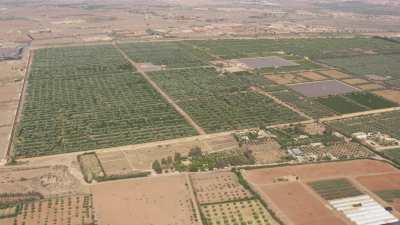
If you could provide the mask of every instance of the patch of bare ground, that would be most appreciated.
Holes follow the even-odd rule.
[[[344,79],[352,77],[349,75],[336,70],[327,70],[325,71],[320,71],[320,73],[329,77],[336,79]]]
[[[279,144],[279,143],[272,139],[269,139],[264,143],[247,145],[246,148],[251,151],[251,152],[255,159],[256,163],[260,164],[264,164],[275,163],[284,161],[284,158],[287,156],[286,151],[283,150]]]
[[[371,174],[381,174],[397,172],[397,169],[386,163],[374,160],[354,160],[352,161],[332,162],[316,164],[309,164],[293,166],[259,169],[248,171],[247,178],[252,182],[260,185],[269,184],[274,184],[278,178],[288,176],[295,176],[304,181],[318,180],[322,178],[328,178],[352,176],[358,176]]]
[[[51,166],[29,167],[22,167],[19,166],[15,167],[6,167],[0,169],[0,193],[17,193],[38,192],[45,196],[49,196],[67,194],[86,193],[87,189],[81,185],[80,181],[70,173],[67,166]]]
[[[299,182],[292,182],[288,183],[284,183],[273,185],[260,186],[259,188],[262,194],[267,196],[279,210],[289,218],[288,224],[305,225],[319,225],[323,224],[338,225],[345,225],[346,223],[344,220],[333,213],[309,191]]]
[[[369,91],[374,90],[385,89],[385,87],[383,85],[370,83],[370,84],[357,85],[356,87],[362,90]]]
[[[300,73],[300,75],[307,79],[315,81],[325,80],[329,78],[327,78],[318,73],[310,71],[305,71],[307,72]]]
[[[387,202],[386,203],[391,205],[395,209],[400,213],[400,172],[397,173],[381,175],[364,176],[358,177],[355,179],[362,185],[379,196],[379,194],[387,195],[387,199],[383,199]]]
[[[374,91],[373,93],[382,97],[386,99],[397,103],[400,104],[400,91],[398,90],[380,90],[378,91]]]
[[[99,225],[117,224],[120,225],[144,225],[163,224],[186,225],[201,225],[200,216],[196,208],[196,203],[191,192],[189,181],[185,176],[180,175],[178,176],[165,176],[153,178],[146,178],[117,181],[102,183],[90,187],[93,197],[93,201],[97,219]]]

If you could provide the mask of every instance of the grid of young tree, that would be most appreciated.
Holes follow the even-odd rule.
[[[269,84],[261,84],[255,81],[256,75],[246,74],[220,74],[213,68],[193,68],[179,70],[155,72],[151,74],[152,79],[156,81],[196,122],[208,132],[217,132],[229,130],[242,129],[281,123],[287,123],[304,119],[289,109],[278,104],[268,97],[249,90],[250,86],[256,86],[261,85],[264,89]],[[247,75],[247,80],[242,79]]]
[[[32,68],[29,78],[26,98],[22,114],[22,118],[16,133],[14,141],[16,156],[21,157],[79,151],[155,141],[187,136],[196,134],[195,130],[155,91],[139,73],[134,73],[134,69],[120,54],[112,45],[102,45],[101,46],[73,47],[45,49],[37,50],[34,56]]]

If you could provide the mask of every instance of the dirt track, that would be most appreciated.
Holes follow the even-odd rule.
[[[293,111],[306,118],[312,120],[310,119],[314,119],[313,118],[307,115],[301,111],[284,102],[272,95],[256,87],[251,87],[251,91],[252,90],[258,93],[266,96],[272,99],[277,103],[287,108],[288,108]]]
[[[206,134],[206,132],[199,125],[195,123],[191,117],[181,108],[174,102],[172,98],[161,89],[145,72],[141,70],[139,66],[128,57],[125,52],[122,51],[117,45],[118,44],[113,43],[113,46],[123,55],[125,59],[131,63],[137,70],[150,84],[168,103],[172,105],[177,112],[196,130],[198,134]]]

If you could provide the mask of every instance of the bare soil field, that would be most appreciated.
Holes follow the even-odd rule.
[[[274,75],[265,75],[266,78],[278,84],[289,84],[300,83],[309,81],[300,75],[292,74],[276,74]]]
[[[152,163],[156,160],[160,160],[169,156],[174,157],[174,153],[179,153],[185,157],[193,147],[200,147],[203,152],[212,152],[233,149],[238,147],[238,143],[230,133],[225,135],[221,135],[205,138],[200,138],[193,140],[186,140],[170,144],[165,144],[148,147],[135,147],[131,148],[127,147],[119,147],[120,151],[110,151],[98,152],[97,155],[103,166],[106,174],[115,172],[122,173],[134,170],[151,170]]]
[[[385,87],[379,84],[375,84],[371,83],[372,84],[355,85],[357,86],[354,86],[362,90],[369,91],[373,90],[384,89]]]
[[[86,193],[87,191],[85,187],[81,186],[80,181],[71,174],[66,166],[44,166],[42,167],[28,168],[14,167],[0,168],[0,193],[17,193],[38,192],[45,196],[60,195],[74,193]]]
[[[310,71],[305,72],[301,73],[301,76],[305,77],[307,79],[315,81],[326,80],[327,78],[318,73]]]
[[[0,220],[0,224],[5,225],[34,225],[49,224],[49,222],[54,225],[65,225],[67,224],[80,225],[90,224],[94,223],[94,217],[92,205],[92,197],[89,195],[66,195],[68,196],[63,196],[40,200],[22,204],[22,207],[16,218],[12,218],[4,220]]]
[[[382,198],[399,212],[400,212],[400,172],[397,173],[381,175],[364,176],[358,177],[355,179],[362,185]],[[385,199],[385,195],[389,195],[387,200]],[[396,195],[392,193],[398,193]]]
[[[83,154],[77,157],[80,164],[80,167],[84,176],[86,181],[90,183],[94,179],[98,177],[103,177],[104,173],[100,163],[95,153],[91,153],[87,154]]]
[[[308,97],[323,97],[327,96],[332,95],[344,94],[354,92],[359,90],[347,84],[346,84],[336,80],[326,80],[328,81],[307,82],[309,83],[295,84],[290,86],[292,89],[299,93]]]
[[[352,78],[343,80],[341,80],[345,83],[352,85],[365,84],[370,82],[368,81],[363,79],[357,78]]]
[[[386,99],[397,103],[400,104],[400,91],[398,90],[380,90],[378,91],[374,91],[373,93],[382,97]]]
[[[186,176],[163,176],[165,177],[134,179],[103,183],[90,187],[93,197],[93,203],[96,210],[96,217],[99,225],[117,224],[120,225],[144,225],[163,224],[186,225],[201,225],[200,218],[195,201],[191,192],[190,183]]]
[[[231,172],[214,172],[212,173],[207,173],[193,174],[190,176],[193,186],[195,192],[198,200],[200,204],[204,204],[236,200],[245,199],[252,197],[252,194],[247,190],[241,186],[236,175]]]
[[[12,83],[8,83],[0,86],[0,102],[4,102],[17,101],[19,100],[19,95],[21,90],[22,84],[21,82],[14,82]]]
[[[276,56],[269,56],[267,57],[245,58],[237,59],[231,61],[236,61],[239,63],[243,64],[247,67],[251,69],[257,69],[275,67],[295,66],[300,65],[295,62],[287,60],[283,58]]]
[[[232,136],[234,135],[228,135],[224,136],[221,136],[216,138],[212,138],[204,139],[204,141],[203,141],[205,144],[209,149],[209,151],[219,151],[223,150],[234,149],[238,147],[238,143],[234,137]]]
[[[253,144],[246,146],[252,153],[255,159],[256,163],[264,164],[272,163],[281,162],[286,155],[287,157],[286,151],[283,150],[279,144],[279,143],[272,139],[271,139],[266,142],[267,143],[257,144]]]
[[[354,181],[354,177],[393,174],[393,173],[400,174],[397,169],[389,164],[383,162],[371,160],[356,160],[352,161],[347,161],[280,167],[249,170],[243,172],[244,177],[249,183],[252,188],[260,194],[276,213],[279,218],[286,224],[302,224],[307,225],[334,224],[350,224],[343,215],[334,210],[327,207],[327,202],[315,191],[307,184],[314,183],[329,182],[329,178],[333,182],[330,194],[337,194],[335,187],[339,188],[344,187],[337,184],[335,180],[343,180],[347,178]],[[348,188],[349,194],[359,194],[359,191],[355,191],[358,185],[355,181],[354,188]],[[371,184],[376,184],[373,180]],[[322,187],[326,188],[326,185]]]
[[[317,164],[310,164],[294,166],[281,167],[261,169],[251,170],[247,171],[247,177],[250,181],[260,185],[275,184],[277,178],[288,176],[297,176],[299,180],[306,181],[318,180],[322,178],[335,177],[360,176],[371,174],[388,173],[397,172],[397,169],[389,164],[373,160],[352,160],[354,161],[333,162]]]
[[[322,72],[322,74],[330,77],[336,79],[341,79],[350,78],[351,76],[349,75],[336,70],[329,70],[325,71],[320,71],[321,74]]]
[[[336,225],[343,225],[347,223],[338,216],[333,213],[308,190],[299,182],[293,182],[289,183],[284,183],[273,185],[258,186],[263,196],[268,196],[266,198],[271,200],[282,213],[289,218],[290,222],[287,224],[306,225],[319,225],[323,224]]]
[[[8,146],[11,135],[12,126],[0,126],[0,162],[1,162],[3,157],[5,156]]]
[[[99,160],[104,171],[107,176],[120,175],[128,174],[129,173],[135,170],[135,169],[131,167],[130,163],[126,157],[125,153],[122,151],[118,151],[120,152],[115,152],[103,153],[99,155],[98,156]]]
[[[5,102],[0,102],[0,126],[12,126],[13,120],[14,119],[17,108],[18,102],[16,101],[3,101]]]
[[[326,128],[324,125],[317,123],[309,123],[304,125],[304,132],[311,135],[321,135],[325,132]]]

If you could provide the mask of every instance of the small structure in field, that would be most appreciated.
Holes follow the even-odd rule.
[[[8,47],[4,48],[0,48],[0,61],[11,60],[17,60],[22,58],[23,49],[25,48],[21,47],[16,47],[14,48]]]

